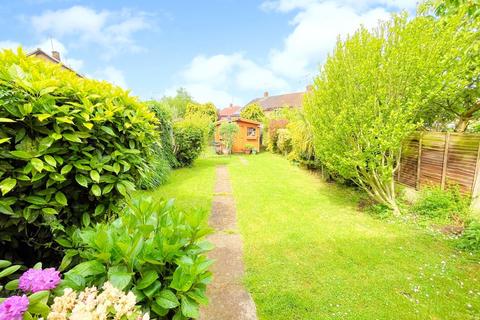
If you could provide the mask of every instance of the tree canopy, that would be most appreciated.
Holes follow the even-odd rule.
[[[315,79],[314,90],[306,96],[305,110],[308,122],[312,124],[316,155],[329,169],[347,179],[354,181],[376,200],[399,212],[396,202],[393,177],[397,166],[402,144],[413,131],[420,126],[429,127],[456,122],[457,130],[465,130],[468,122],[475,118],[480,107],[478,94],[479,54],[478,19],[472,19],[464,6],[444,16],[431,15],[432,9],[410,20],[406,14],[396,15],[373,30],[362,28],[344,41],[339,40],[333,54],[329,56],[320,73]]]
[[[262,108],[257,104],[253,103],[248,105],[241,110],[240,115],[243,118],[252,120],[260,122],[263,122],[265,119],[265,115]]]

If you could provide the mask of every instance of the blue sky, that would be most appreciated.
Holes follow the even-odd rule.
[[[361,24],[372,27],[380,19],[386,19],[391,12],[403,10],[414,11],[416,0],[339,0],[335,1],[315,0],[212,0],[138,1],[2,0],[0,7],[0,48],[13,48],[21,44],[26,51],[39,47],[50,52],[52,45],[60,53],[64,62],[88,77],[107,80],[130,90],[142,99],[157,98],[173,94],[178,87],[184,87],[200,102],[212,101],[221,109],[231,103],[242,105],[267,91],[273,94],[303,90],[312,80],[326,56],[332,49],[338,35],[344,36],[353,31]]]

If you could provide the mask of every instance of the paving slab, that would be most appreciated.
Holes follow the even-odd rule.
[[[216,170],[216,183],[214,189],[214,196],[209,224],[215,229],[215,233],[207,239],[215,245],[215,249],[209,253],[209,258],[216,260],[211,269],[213,273],[213,282],[207,287],[207,292],[210,302],[208,306],[202,307],[200,314],[200,320],[256,320],[257,318],[255,305],[249,293],[244,287],[242,283],[242,279],[244,275],[243,252],[243,246],[242,239],[237,228],[235,202],[232,193],[232,189],[227,167],[225,166],[218,166]]]

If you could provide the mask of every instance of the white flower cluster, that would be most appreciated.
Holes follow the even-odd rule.
[[[49,314],[47,320],[149,320],[149,314],[143,314],[136,305],[136,297],[131,291],[126,294],[122,291],[116,288],[111,283],[107,282],[103,286],[103,291],[99,292],[96,287],[90,287],[79,293],[76,292],[69,288],[65,289],[63,296],[55,298]]]

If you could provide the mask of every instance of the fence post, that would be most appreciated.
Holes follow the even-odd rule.
[[[419,135],[418,150],[417,168],[416,179],[416,190],[419,190],[420,186],[420,180],[421,164],[422,146],[423,131],[422,133],[421,131]]]
[[[448,158],[448,153],[450,136],[450,132],[447,132],[446,134],[444,152],[443,159],[443,163],[441,179],[441,189],[443,190],[445,189],[446,177],[447,162]]]

